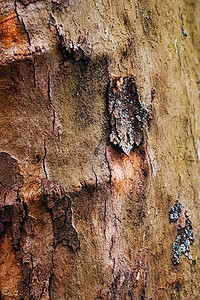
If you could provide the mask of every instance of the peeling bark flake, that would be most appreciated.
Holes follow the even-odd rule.
[[[138,92],[134,78],[131,76],[126,78],[116,77],[112,78],[108,88],[107,96],[108,102],[108,109],[110,116],[111,132],[110,137],[110,141],[115,145],[121,147],[124,153],[129,156],[131,150],[135,144],[138,146],[141,144],[143,137],[143,130],[145,126],[149,122],[152,117],[151,107],[145,108],[145,103],[144,105],[140,103]]]
[[[48,208],[51,210],[53,222],[54,240],[54,249],[60,243],[66,244],[71,247],[74,252],[80,247],[80,242],[76,231],[72,224],[72,218],[71,201],[69,197],[63,192],[65,191],[53,182],[47,179],[43,179],[42,183],[43,187],[42,193],[44,197],[45,202]]]
[[[26,6],[30,4],[31,3],[33,3],[38,1],[40,0],[19,0],[19,2],[21,2]]]
[[[17,193],[15,193],[15,197],[12,198],[8,196],[6,198],[5,204],[2,206],[0,206],[0,234],[3,233],[4,229],[4,224],[9,223],[11,224],[12,241],[13,247],[15,250],[19,250],[20,244],[21,232],[21,228],[24,221],[27,215],[27,207],[25,203],[17,199]]]
[[[20,173],[20,172],[17,160],[15,159],[9,154],[5,152],[0,152],[0,183],[3,189],[4,189],[4,193],[7,193],[13,191],[11,190],[17,191],[19,187],[21,187],[23,184],[23,177]],[[0,201],[1,203],[1,199]]]
[[[86,39],[84,36],[79,36],[78,42],[73,42],[69,37],[65,35],[65,32],[62,26],[55,25],[57,30],[57,34],[59,39],[59,43],[63,56],[65,60],[72,60],[77,61],[89,59],[90,55],[91,57],[92,50],[91,45]]]
[[[66,9],[69,5],[69,0],[52,0],[52,11],[59,11],[63,9]]]

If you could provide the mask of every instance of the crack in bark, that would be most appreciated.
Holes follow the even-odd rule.
[[[53,123],[52,121],[53,125],[53,133],[55,129],[55,124],[56,114],[54,109],[53,111]]]
[[[113,263],[112,272],[114,275],[115,267],[115,256],[113,259]]]
[[[108,158],[107,159],[107,155],[106,146],[105,148],[105,160],[108,166],[109,173],[110,177],[109,175],[110,181],[110,186],[112,183],[112,173]]]
[[[50,91],[51,93],[50,85],[50,81],[51,79],[49,74],[48,77],[48,96],[49,106],[50,108],[52,104],[51,101],[51,96]]]
[[[4,196],[4,205],[5,205],[7,193],[5,193]]]
[[[105,198],[104,212],[104,223],[106,221],[107,211],[107,198]]]
[[[96,189],[98,185],[98,178],[96,172],[95,173],[93,166],[92,169],[95,176],[96,185]]]
[[[111,241],[111,245],[109,251],[109,257],[112,258],[111,255],[111,254],[113,247],[114,243],[113,239],[113,235],[112,234]]]
[[[56,112],[52,104],[51,97],[51,78],[49,74],[48,77],[48,90],[47,88],[48,97],[49,107],[52,111],[53,118],[52,123],[52,127],[54,133],[55,130],[56,116]]]
[[[21,17],[20,16],[17,9],[17,0],[14,0],[14,10],[16,14],[18,21],[21,21],[21,23],[27,36],[28,41],[29,45],[30,47],[31,45],[31,41],[29,33],[24,22],[23,18]]]
[[[115,220],[118,220],[121,224],[121,221],[116,215],[115,213],[114,216]]]
[[[29,45],[30,46],[31,46],[31,42],[29,33],[24,22],[23,18],[21,18],[21,21],[24,28],[25,33],[26,33]]]
[[[17,16],[18,21],[20,21],[20,17],[17,10],[17,0],[14,0],[14,9]]]
[[[45,177],[48,178],[47,169],[46,171],[45,161],[47,153],[46,144],[46,140],[44,140],[44,156],[42,160],[43,164],[43,170],[45,174]]]

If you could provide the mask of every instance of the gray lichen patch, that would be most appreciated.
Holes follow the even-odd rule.
[[[176,222],[181,215],[182,211],[182,204],[177,200],[175,204],[171,209],[169,213],[169,220],[172,222]]]
[[[144,103],[143,106],[140,101],[138,92],[134,77],[130,76],[131,77],[120,78],[122,77],[112,78],[108,88],[107,96],[108,102],[108,109],[110,116],[111,132],[110,137],[110,141],[115,145],[121,147],[124,153],[129,156],[130,152],[134,145],[139,146],[142,141],[143,137],[143,130],[145,126],[152,117],[152,113],[150,107],[146,108]]]
[[[181,203],[177,200],[175,204],[172,208],[169,213],[169,221],[171,222],[175,222],[179,221],[179,224],[177,228],[177,236],[172,248],[172,249],[174,253],[172,259],[173,264],[175,265],[179,264],[181,255],[183,254],[190,259],[192,259],[190,252],[189,246],[194,242],[193,230],[192,229],[192,224],[188,217],[188,213],[186,211],[183,217],[182,214],[182,207]]]
[[[191,221],[188,219],[187,218],[185,227],[183,228],[180,226],[178,226],[177,231],[177,236],[176,240],[173,245],[173,250],[174,254],[172,260],[173,264],[179,264],[180,258],[183,253],[184,255],[190,259],[192,259],[192,255],[191,257],[189,246],[194,242],[194,238],[193,234]]]

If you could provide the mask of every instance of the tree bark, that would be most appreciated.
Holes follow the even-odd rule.
[[[199,39],[199,18],[200,6],[198,1],[129,1],[99,0],[95,1],[49,0],[7,0],[0,4],[0,125],[0,299],[195,299],[199,299],[199,214],[200,162]]]

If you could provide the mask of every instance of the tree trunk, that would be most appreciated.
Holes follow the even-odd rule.
[[[1,130],[0,177],[0,299],[6,299],[169,299],[199,299],[199,216],[200,122],[199,87],[199,18],[200,6],[198,1],[129,1],[99,0],[95,1],[49,0],[5,0],[0,5],[0,114]]]

